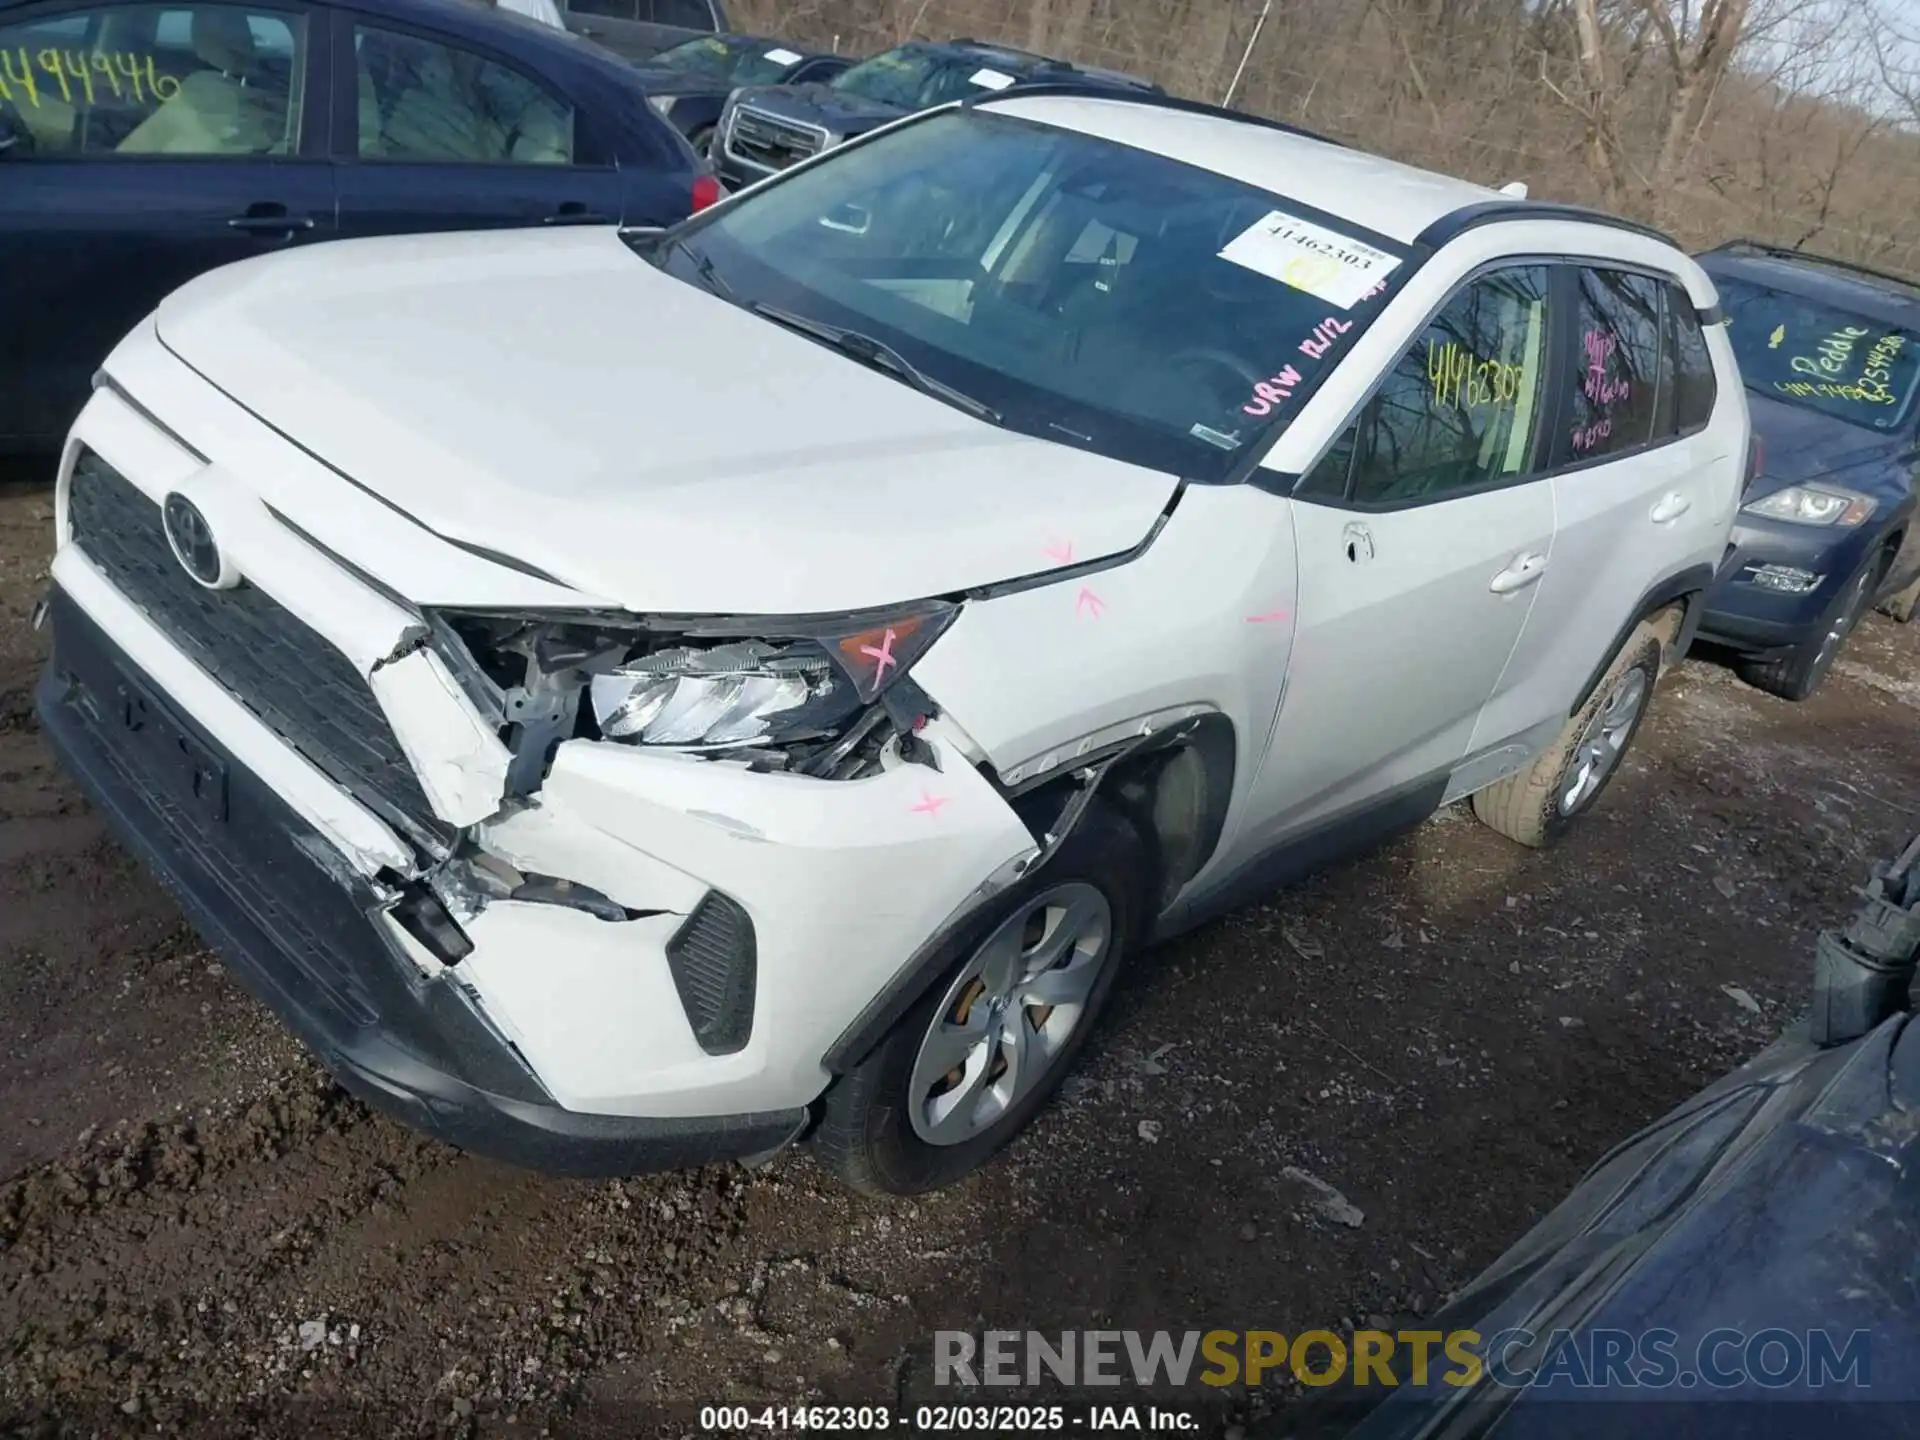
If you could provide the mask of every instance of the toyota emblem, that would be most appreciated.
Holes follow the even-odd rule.
[[[184,570],[203,587],[217,589],[230,587],[238,581],[215,541],[212,530],[203,513],[185,496],[175,492],[167,495],[163,504],[163,527],[173,553]]]

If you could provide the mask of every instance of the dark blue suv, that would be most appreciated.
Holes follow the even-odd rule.
[[[1738,651],[1740,675],[1758,687],[1794,701],[1817,689],[1858,620],[1876,603],[1902,621],[1911,619],[1920,590],[1920,535],[1913,524],[1920,425],[1920,285],[1844,262],[1739,240],[1696,257],[1716,282],[1748,393],[1756,450],[1754,469],[1731,539],[1734,550],[1710,599],[1699,637]]]

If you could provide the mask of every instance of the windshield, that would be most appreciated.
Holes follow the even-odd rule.
[[[797,171],[693,225],[665,253],[672,271],[748,304],[758,302],[884,342],[929,376],[993,409],[1007,427],[1205,482],[1228,480],[1257,442],[1287,424],[1309,391],[1357,339],[1405,272],[1406,251],[1264,190],[1110,141],[976,109],[941,112]]]
[[[840,92],[910,111],[938,106],[968,96],[1004,89],[1015,83],[1018,77],[974,59],[962,59],[909,44],[874,56],[841,73],[829,83]]]
[[[1744,280],[1714,276],[1727,317],[1729,333],[1747,388],[1877,430],[1887,430],[1899,425],[1908,412],[1920,373],[1920,342],[1912,333],[1829,305]]]
[[[663,51],[648,62],[650,67],[666,69],[732,86],[747,86],[777,83],[783,75],[803,58],[799,53],[763,40],[744,37],[703,36]]]

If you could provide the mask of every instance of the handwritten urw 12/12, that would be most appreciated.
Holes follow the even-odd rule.
[[[47,48],[31,54],[23,47],[0,49],[0,100],[38,110],[56,98],[69,106],[81,100],[91,105],[106,95],[139,103],[164,102],[178,94],[182,85],[177,77],[157,74],[154,56],[130,52],[81,51]]]

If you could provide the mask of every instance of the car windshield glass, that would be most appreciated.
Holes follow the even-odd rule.
[[[830,82],[834,89],[860,98],[908,110],[928,108],[976,94],[1002,89],[1014,83],[1017,77],[976,59],[960,59],[910,44],[875,55],[846,70]]]
[[[745,86],[775,83],[801,58],[797,53],[765,41],[744,37],[703,36],[661,52],[649,65],[732,86]]]
[[[1339,361],[1408,270],[1406,250],[1286,198],[1143,150],[981,109],[940,112],[794,173],[692,225],[663,255],[672,272],[750,305],[756,302],[885,343],[928,376],[990,407],[1008,427],[1202,481],[1227,480],[1257,443],[1288,423],[1313,385]]]
[[[1894,428],[1906,417],[1920,376],[1920,339],[1906,330],[1814,300],[1742,279],[1715,275],[1715,282],[1728,317],[1729,333],[1747,388],[1880,431]]]

